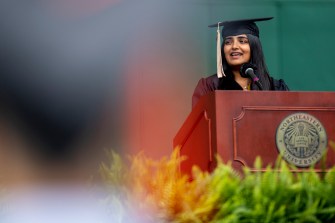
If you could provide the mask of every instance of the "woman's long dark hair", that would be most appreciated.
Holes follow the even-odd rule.
[[[257,68],[255,72],[259,79],[263,87],[263,90],[271,90],[271,86],[269,73],[266,65],[263,52],[261,43],[258,37],[248,34],[247,35],[249,41],[251,52],[251,58],[250,63],[254,64]],[[224,50],[223,52],[224,45],[222,44],[221,50],[223,69],[226,75],[233,75],[227,62],[224,55]],[[252,90],[259,90],[258,86],[254,83],[250,86]]]

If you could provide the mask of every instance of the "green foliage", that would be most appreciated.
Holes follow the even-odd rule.
[[[279,159],[275,168],[268,166],[264,172],[257,172],[245,167],[241,175],[233,169],[229,163],[225,165],[219,158],[217,168],[211,173],[204,172],[196,167],[193,168],[191,181],[179,172],[179,165],[185,158],[179,157],[177,148],[169,159],[165,158],[155,161],[147,158],[142,154],[130,158],[131,165],[128,169],[118,154],[112,153],[108,154],[111,161],[109,166],[101,164],[101,173],[107,186],[122,191],[122,197],[117,193],[111,193],[106,200],[107,205],[113,204],[120,220],[112,222],[123,222],[130,208],[146,216],[144,222],[200,222],[226,223],[243,222],[284,222],[335,222],[335,167],[322,176],[311,169],[300,173],[293,173],[286,162]],[[257,158],[254,165],[257,170],[261,165],[261,159]]]

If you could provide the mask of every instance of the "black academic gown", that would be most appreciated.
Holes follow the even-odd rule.
[[[217,90],[243,90],[243,89],[233,78],[229,76],[225,77],[219,79],[216,74],[213,75],[206,78],[201,78],[198,83],[194,91],[192,99],[192,107],[194,107],[200,98],[202,96],[210,92]],[[277,80],[271,77],[270,78],[270,83],[271,85],[270,90],[277,91],[288,91],[289,89],[285,82],[281,79]]]

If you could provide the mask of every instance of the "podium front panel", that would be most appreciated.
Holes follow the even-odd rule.
[[[219,155],[224,162],[233,162],[234,167],[239,168],[243,166],[253,167],[254,159],[260,155],[264,165],[260,171],[264,170],[267,165],[275,163],[279,155],[279,150],[276,143],[276,138],[277,130],[282,122],[288,117],[293,114],[300,113],[310,115],[316,118],[324,128],[327,135],[327,142],[319,142],[327,144],[328,141],[335,141],[335,92],[289,92],[267,91],[214,91],[202,97],[192,111],[174,138],[174,147],[180,146],[181,155],[186,155],[189,159],[187,165],[181,166],[182,171],[189,172],[192,165],[198,165],[201,169],[211,171],[215,162],[215,156]],[[326,169],[332,167],[335,163],[335,153],[333,149],[328,149],[325,166]],[[312,133],[298,138],[302,143],[305,138],[313,143]],[[321,161],[316,163],[316,171],[324,171],[321,167]],[[303,171],[307,168],[297,168]]]

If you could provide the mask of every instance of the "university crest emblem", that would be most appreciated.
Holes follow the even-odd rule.
[[[286,161],[298,167],[308,167],[314,164],[319,161],[326,150],[327,146],[327,135],[325,129],[320,121],[313,116],[306,113],[295,113],[285,118],[280,124],[277,129],[276,137],[276,141],[277,147],[280,153]]]

